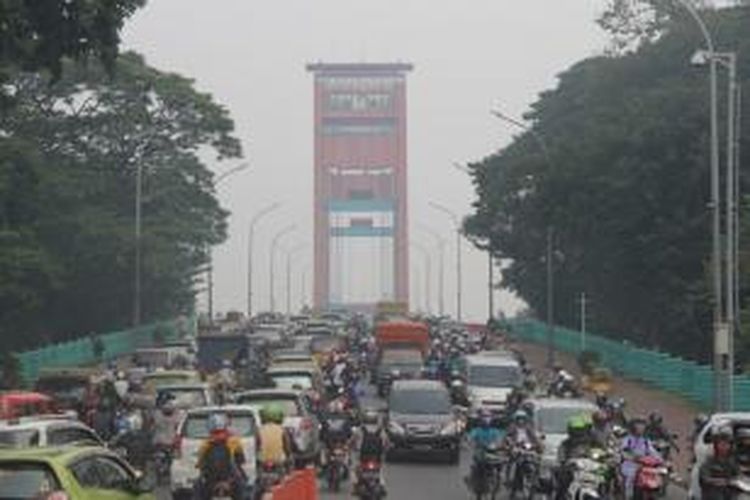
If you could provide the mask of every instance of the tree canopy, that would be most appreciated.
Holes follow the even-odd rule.
[[[210,247],[225,239],[225,212],[219,206],[214,193],[214,178],[203,161],[212,153],[219,160],[241,157],[240,143],[233,135],[233,123],[226,109],[215,102],[210,95],[195,91],[192,80],[147,66],[141,56],[129,52],[118,57],[111,75],[104,62],[92,61],[85,65],[65,61],[57,78],[46,77],[36,72],[18,72],[7,84],[14,97],[14,104],[0,119],[0,238],[9,244],[0,245],[0,334],[18,348],[92,331],[109,330],[129,324],[133,305],[135,178],[139,165],[143,172],[143,298],[144,320],[165,318],[192,308],[197,277],[207,261]],[[6,334],[24,332],[26,337]]]
[[[635,50],[583,60],[560,75],[558,87],[542,93],[525,117],[535,133],[544,138],[549,152],[549,164],[531,132],[520,134],[510,146],[471,166],[477,195],[474,213],[465,221],[465,232],[481,246],[490,242],[495,257],[511,260],[502,282],[525,299],[534,311],[544,312],[546,273],[545,257],[547,229],[552,228],[556,259],[555,315],[557,322],[573,327],[579,322],[575,297],[585,291],[592,301],[593,323],[599,332],[612,332],[651,347],[659,347],[697,358],[705,357],[710,320],[708,261],[710,256],[708,98],[707,71],[688,64],[694,49],[702,47],[702,38],[690,19],[678,15],[664,22],[658,37],[640,42]],[[737,7],[709,13],[720,49],[740,53],[740,75],[750,75],[750,8]],[[750,133],[744,131],[743,154]]]

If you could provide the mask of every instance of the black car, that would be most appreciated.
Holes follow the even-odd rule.
[[[410,349],[395,349],[386,351],[382,353],[380,361],[377,366],[374,375],[378,396],[384,397],[388,394],[391,385],[395,380],[408,379],[417,379],[421,377],[424,369],[424,363],[421,351]]]
[[[388,403],[387,432],[391,445],[386,458],[390,460],[400,452],[438,453],[445,454],[451,464],[458,464],[460,455],[460,443],[464,425],[461,416],[451,404],[449,392],[441,382],[429,380],[398,380],[393,383]]]

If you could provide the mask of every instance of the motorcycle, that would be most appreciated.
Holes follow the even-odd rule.
[[[746,476],[742,476],[734,479],[730,482],[730,488],[732,491],[732,498],[735,500],[750,500],[750,478]]]
[[[540,472],[541,457],[532,444],[528,442],[524,442],[516,450],[513,457],[514,469],[514,477],[512,482],[511,497],[516,499],[519,493],[522,499],[532,499],[537,486],[538,479]]]
[[[336,445],[329,451],[328,456],[324,470],[324,474],[326,479],[329,490],[333,492],[338,492],[342,481],[346,480],[349,474],[349,453],[347,448],[342,445]]]
[[[608,455],[602,450],[595,449],[591,451],[587,457],[575,459],[570,462],[573,474],[573,478],[569,486],[566,497],[570,500],[595,500],[608,498],[611,494],[610,482],[612,478],[612,465],[610,464]]]
[[[172,453],[170,449],[165,447],[158,447],[154,452],[154,469],[156,474],[157,484],[164,484],[169,481],[172,458]]]
[[[282,466],[273,462],[263,462],[259,475],[259,480],[260,490],[263,492],[268,492],[282,481],[285,472]]]
[[[572,376],[561,376],[553,381],[548,390],[548,395],[551,396],[561,398],[577,398],[581,396],[581,392]]]
[[[476,500],[484,500],[482,499],[494,500],[500,497],[500,492],[503,481],[503,471],[508,461],[508,457],[496,442],[484,447],[481,452],[480,457],[473,467],[473,473],[468,484],[469,488],[476,496]]]
[[[634,489],[634,496],[636,500],[651,500],[663,496],[666,490],[667,481],[666,480],[669,473],[669,469],[664,460],[656,456],[645,456],[637,458],[639,467],[636,473]]]
[[[355,495],[364,500],[380,500],[386,496],[384,487],[381,481],[381,464],[375,461],[368,461],[360,464],[358,471],[358,481],[354,489]]]

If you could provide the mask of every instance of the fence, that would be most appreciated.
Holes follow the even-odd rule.
[[[664,390],[678,394],[704,407],[711,407],[713,400],[713,371],[711,367],[676,357],[667,353],[641,348],[623,341],[587,333],[585,337],[585,347],[581,332],[555,326],[553,336],[556,349],[576,356],[584,350],[594,351],[600,356],[602,364],[618,374],[628,378],[644,382]],[[548,339],[548,330],[546,324],[532,319],[519,319],[510,321],[507,325],[512,334],[522,340],[537,343],[546,343]],[[743,411],[750,411],[750,375],[734,376],[734,410]]]
[[[37,378],[41,368],[59,368],[90,365],[130,354],[139,348],[157,344],[158,342],[174,340],[183,336],[195,333],[195,321],[186,318],[176,320],[157,323],[141,327],[89,337],[85,337],[72,341],[52,345],[42,348],[17,354],[16,357],[20,366],[20,374],[23,381],[27,384],[32,384]]]

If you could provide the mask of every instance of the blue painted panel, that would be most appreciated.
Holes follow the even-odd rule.
[[[350,227],[341,227],[331,228],[331,237],[393,237],[393,228],[389,227],[352,226]]]
[[[394,204],[392,200],[382,199],[369,199],[367,200],[330,200],[328,206],[329,212],[390,212],[394,210]]]

